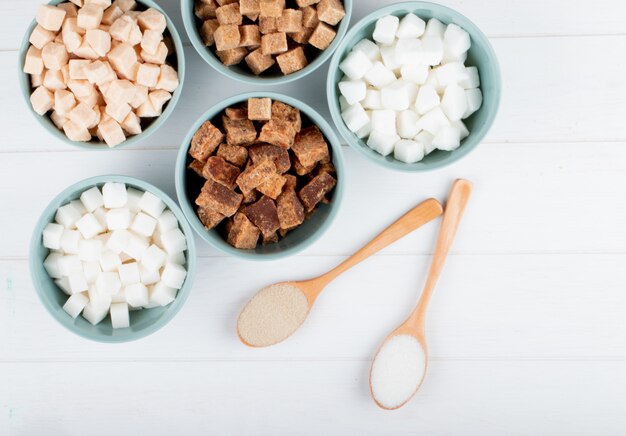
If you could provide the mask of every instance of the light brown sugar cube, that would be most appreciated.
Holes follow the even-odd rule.
[[[111,37],[109,33],[105,31],[98,29],[89,29],[86,33],[85,38],[87,42],[91,47],[100,57],[104,57],[110,51],[111,47]]]
[[[290,33],[289,36],[292,40],[300,44],[307,44],[310,38],[314,31],[314,29],[313,28],[303,27],[303,29],[299,32],[294,33]]]
[[[99,58],[98,54],[93,50],[84,37],[81,44],[77,49],[72,53],[81,58],[95,60]]]
[[[290,9],[284,9],[281,16],[276,20],[277,30],[280,32],[293,33],[301,31],[303,27],[303,15],[302,11],[298,10]]]
[[[276,59],[283,74],[290,74],[294,72],[298,71],[302,69],[307,65],[307,60],[303,48],[300,46],[279,55]]]
[[[128,72],[129,67],[137,62],[137,57],[136,53],[134,49],[131,45],[125,43],[121,43],[110,50],[107,57],[112,67],[119,73],[124,72]]]
[[[101,22],[106,25],[112,25],[115,20],[116,20],[124,14],[124,12],[118,5],[114,4],[109,7],[103,12],[103,16]]]
[[[225,5],[219,7],[216,11],[216,17],[219,23],[222,25],[230,24],[241,25],[243,21],[242,15],[240,11],[240,7],[238,2]]]
[[[84,127],[68,119],[63,125],[63,130],[65,134],[70,140],[75,141],[87,142],[91,140],[91,135],[86,127]]]
[[[105,64],[101,60],[97,60],[84,67],[84,71],[88,81],[92,84],[99,84],[107,82],[109,80],[106,80],[109,72]]]
[[[317,13],[319,20],[333,26],[338,24],[342,20],[345,15],[345,10],[341,1],[339,0],[320,0],[316,7]]]
[[[83,4],[94,4],[99,6],[105,9],[111,6],[112,1],[110,0],[83,0]]]
[[[67,12],[63,9],[55,7],[57,6],[45,5],[40,5],[37,12],[36,17],[36,22],[45,29],[51,31],[56,31],[60,30],[64,19]]]
[[[331,44],[334,39],[336,35],[336,31],[328,25],[322,22],[320,22],[310,37],[308,43],[321,50],[325,49]]]
[[[57,90],[54,94],[54,111],[60,115],[64,116],[72,110],[75,106],[77,102],[74,96],[71,91],[65,90]]]
[[[109,101],[106,106],[105,112],[112,118],[119,123],[123,121],[131,110],[131,107],[127,103],[114,101]]]
[[[83,37],[79,33],[75,32],[66,32],[62,34],[63,45],[64,43],[66,50],[70,53],[74,53],[79,49],[83,42]]]
[[[263,54],[270,55],[287,52],[288,48],[286,34],[282,32],[276,32],[278,33],[273,33],[262,36],[261,47]]]
[[[94,111],[92,106],[82,102],[79,102],[67,115],[70,121],[74,122],[78,125],[87,129],[92,127],[98,118],[98,114]]]
[[[108,102],[126,103],[130,103],[133,99],[135,92],[135,85],[131,82],[127,80],[124,79],[120,80],[113,80],[107,90],[105,97]]]
[[[200,30],[200,33],[205,46],[211,46],[215,44],[215,40],[214,35],[215,31],[219,26],[219,22],[215,19],[210,19],[205,21],[204,21]]]
[[[31,87],[34,88],[43,85],[43,81],[45,74],[45,69],[39,74],[32,74],[30,75],[30,79]]]
[[[275,64],[275,60],[269,55],[263,55],[261,48],[259,48],[247,55],[245,59],[246,63],[255,75],[258,75],[265,71],[271,67]]]
[[[68,53],[64,45],[54,42],[50,42],[42,49],[41,54],[45,68],[53,70],[58,70],[68,63],[69,57]]]
[[[249,17],[257,17],[260,13],[260,0],[240,0],[239,5],[241,14],[251,19],[253,19]]]
[[[270,17],[259,17],[258,24],[259,22],[259,29],[261,34],[267,34],[276,32],[277,29],[276,24],[276,18]]]
[[[129,103],[132,108],[136,109],[144,103],[148,98],[148,89],[146,86],[135,84],[135,93],[132,100]]]
[[[125,13],[132,10],[136,9],[137,5],[136,1],[134,0],[115,0],[114,4],[120,8]]]
[[[78,12],[77,18],[77,22],[78,26],[84,29],[97,29],[101,22],[103,15],[103,8],[96,4],[90,3],[92,4],[85,4]]]
[[[30,46],[26,54],[23,69],[24,72],[30,74],[39,74],[43,73],[44,65],[42,57],[42,52],[34,46]]]
[[[69,64],[65,64],[67,65],[64,65],[60,71],[61,71],[64,83],[67,84],[68,80],[70,79],[69,74]]]
[[[63,115],[60,114],[56,111],[52,111],[50,115],[51,120],[55,125],[58,129],[63,129],[64,124],[67,122],[67,118]]]
[[[258,25],[245,25],[240,27],[240,36],[241,34],[240,43],[240,47],[256,47],[260,46],[261,42],[261,35]]]
[[[142,118],[148,118],[160,116],[160,112],[157,111],[152,104],[150,99],[148,97],[145,102],[138,107],[136,111],[136,115]]]
[[[235,25],[220,25],[214,33],[215,43],[217,50],[222,51],[232,49],[238,47],[240,42],[240,38],[239,27]]]
[[[140,53],[141,59],[145,62],[161,65],[164,64],[168,54],[168,50],[164,42],[160,41],[158,44],[157,49],[155,53],[149,53],[142,49]]]
[[[284,8],[285,10],[285,0],[260,0],[260,17],[268,17],[277,18],[281,16]]]
[[[196,17],[202,21],[208,20],[216,17],[216,10],[218,6],[216,3],[206,3],[198,1],[195,3],[194,12]]]
[[[88,78],[85,72],[84,68],[91,63],[89,60],[79,59],[69,59],[69,79],[78,79],[83,80]]]
[[[124,42],[128,41],[129,35],[134,23],[133,20],[126,16],[122,16],[118,18],[110,25],[109,32],[113,40]]]
[[[178,75],[175,69],[168,65],[161,65],[159,77],[156,86],[157,89],[161,89],[170,92],[174,92],[179,84],[179,80]]]
[[[54,103],[54,96],[52,92],[43,86],[40,86],[33,91],[30,97],[30,101],[33,108],[38,115],[43,115],[53,107]]]
[[[147,30],[147,29],[160,31],[162,33],[164,32],[167,26],[166,20],[164,15],[160,12],[153,8],[149,8],[137,15],[137,21],[142,30]]]
[[[66,83],[64,80],[63,74],[61,70],[47,70],[44,76],[44,80],[43,85],[48,89],[53,92],[61,89],[66,89]]]
[[[248,98],[248,119],[256,121],[269,121],[272,116],[272,100],[269,98]]]
[[[46,44],[54,40],[56,36],[55,32],[47,30],[38,24],[33,30],[29,38],[29,42],[34,46],[41,50]]]
[[[121,126],[125,132],[126,132],[130,135],[136,135],[141,133],[142,129],[139,117],[135,113],[131,111],[124,120],[121,124]]]
[[[137,74],[136,82],[141,85],[145,86],[149,88],[155,87],[158,81],[159,76],[160,72],[160,67],[154,64],[144,63],[145,64],[140,64],[138,69]]]
[[[142,36],[141,43],[141,47],[143,51],[154,54],[156,52],[159,45],[163,38],[163,34],[157,30],[153,30],[147,29],[149,30],[144,31]]]
[[[68,2],[64,2],[57,5],[56,6],[57,8],[62,9],[66,12],[65,19],[73,17],[77,17],[77,13],[78,9],[76,5],[72,3]]]
[[[312,5],[315,4],[319,3],[320,0],[296,0],[296,4],[301,8],[307,7]]]
[[[216,54],[222,63],[227,66],[237,65],[245,58],[249,51],[244,47],[238,47],[222,51],[216,51]]]
[[[303,15],[303,26],[307,28],[315,28],[319,22],[319,19],[317,15],[317,12],[314,7],[310,6],[306,6],[308,7],[301,8]]]
[[[160,115],[165,104],[167,102],[171,99],[171,95],[169,92],[162,90],[155,90],[148,93],[148,98],[152,105],[158,113]]]
[[[119,144],[123,142],[126,138],[122,129],[119,123],[113,119],[108,119],[107,121],[101,122],[98,126],[98,133],[103,139],[109,147],[114,147]]]
[[[220,6],[221,6],[237,2],[237,0],[213,0]],[[200,0],[203,1],[209,1],[207,0]]]

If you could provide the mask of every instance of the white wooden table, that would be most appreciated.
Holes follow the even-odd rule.
[[[227,80],[209,68],[187,43],[187,78],[178,109],[157,134],[132,149],[101,153],[77,151],[49,137],[30,115],[17,86],[17,48],[40,0],[1,0],[0,5],[0,133],[0,435],[222,434],[309,435],[421,434],[434,435],[617,435],[626,433],[626,99],[626,4],[621,0],[600,0],[583,6],[566,0],[443,0],[472,19],[489,35],[500,59],[504,85],[501,112],[486,141],[464,161],[429,174],[401,174],[378,168],[345,147],[348,179],[344,205],[332,229],[315,246],[289,260],[263,264],[234,260],[199,242],[198,276],[187,304],[170,324],[150,337],[132,344],[106,345],[86,341],[65,331],[44,310],[31,286],[27,263],[30,232],[43,207],[65,186],[91,175],[118,173],[141,177],[172,194],[175,153],[189,126],[204,110],[226,96],[253,89]],[[330,285],[302,330],[288,342],[266,350],[249,350],[235,338],[235,321],[242,304],[259,288],[274,281],[315,275],[331,267],[414,204],[430,196],[443,197],[456,176],[473,180],[476,189],[431,307],[427,328],[432,360],[426,382],[412,403],[397,412],[380,411],[369,398],[367,382],[371,356],[383,337],[409,312],[423,282],[438,225],[432,224],[392,246]],[[304,90],[299,83],[272,89],[298,97],[328,114],[323,89],[326,72],[322,67]],[[387,1],[357,0],[353,22]],[[176,0],[161,1],[187,41]]]

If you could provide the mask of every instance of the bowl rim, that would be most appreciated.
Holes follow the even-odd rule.
[[[286,95],[269,91],[254,91],[231,96],[212,106],[206,111],[193,123],[180,146],[177,156],[175,171],[175,185],[178,201],[185,217],[196,233],[211,246],[224,253],[242,259],[258,261],[271,261],[287,258],[304,250],[317,242],[330,227],[334,221],[341,207],[345,186],[345,169],[343,157],[342,145],[330,124],[314,109],[302,101]],[[334,189],[334,197],[328,214],[321,226],[296,245],[274,253],[256,253],[251,250],[245,250],[232,247],[213,229],[207,231],[201,223],[187,197],[183,185],[187,170],[186,162],[191,140],[193,136],[202,123],[213,118],[226,108],[234,104],[243,102],[249,98],[264,98],[281,101],[298,109],[313,121],[320,129],[328,141],[333,153],[332,161],[337,171],[337,183]]]
[[[185,77],[185,62],[184,47],[178,31],[173,22],[164,10],[153,0],[135,0],[142,5],[156,9],[165,16],[168,30],[176,50],[177,69],[179,84],[176,90],[172,93],[172,97],[163,110],[162,114],[153,120],[148,127],[139,134],[131,136],[121,143],[114,147],[109,147],[104,141],[90,142],[71,141],[52,121],[49,114],[40,115],[34,111],[29,99],[33,89],[30,83],[30,74],[23,72],[23,66],[26,54],[30,45],[29,40],[31,33],[37,24],[34,18],[27,28],[19,48],[18,70],[19,86],[29,111],[45,129],[49,133],[64,143],[81,149],[99,151],[116,150],[131,146],[147,138],[160,128],[173,112],[181,96]],[[50,0],[47,4],[56,5],[68,0]]]
[[[190,293],[195,279],[197,258],[194,234],[183,212],[169,195],[150,183],[134,177],[114,174],[96,176],[81,180],[66,188],[52,199],[43,210],[35,225],[30,243],[29,256],[29,267],[32,283],[39,299],[46,310],[56,321],[66,329],[83,338],[102,343],[125,343],[141,339],[154,333],[170,322],[182,308]],[[42,264],[36,254],[42,245],[42,233],[45,226],[50,222],[46,217],[52,209],[57,208],[69,201],[68,199],[80,191],[106,182],[118,182],[143,191],[148,191],[160,198],[175,215],[186,238],[187,246],[187,276],[173,303],[167,307],[167,312],[153,323],[139,331],[129,331],[128,335],[107,336],[100,334],[88,333],[74,327],[72,318],[62,310],[58,310],[59,306],[53,304],[45,296],[45,292],[39,284],[35,276],[35,270]],[[53,282],[51,277],[47,276],[49,280]]]
[[[227,77],[237,81],[251,85],[283,85],[300,79],[315,71],[329,59],[337,48],[349,29],[352,15],[353,0],[342,0],[346,14],[337,28],[337,32],[336,36],[328,48],[324,50],[311,62],[303,69],[287,75],[272,77],[257,76],[252,73],[244,73],[236,71],[225,65],[219,60],[210,48],[205,46],[200,37],[195,21],[195,16],[193,12],[194,0],[181,0],[181,13],[185,30],[194,48],[201,58],[215,70]]]
[[[326,85],[327,101],[331,116],[342,138],[347,142],[350,147],[375,164],[397,171],[415,173],[427,172],[443,168],[456,163],[477,148],[493,125],[499,111],[502,85],[500,65],[496,54],[488,38],[474,22],[459,12],[448,7],[435,3],[423,1],[410,1],[391,4],[375,10],[364,17],[352,26],[333,55],[328,70]],[[339,64],[342,56],[349,49],[348,42],[352,39],[368,25],[382,16],[391,14],[400,10],[420,9],[427,8],[455,16],[468,23],[467,31],[471,33],[472,39],[478,39],[487,53],[493,68],[494,76],[492,81],[495,86],[495,99],[490,103],[491,109],[489,115],[483,124],[485,127],[472,138],[472,143],[468,144],[462,143],[452,158],[445,159],[429,164],[425,164],[420,162],[409,164],[396,160],[389,161],[384,156],[370,153],[356,141],[354,133],[348,130],[342,118],[335,82],[335,78],[339,73]],[[487,106],[483,105],[480,110]]]

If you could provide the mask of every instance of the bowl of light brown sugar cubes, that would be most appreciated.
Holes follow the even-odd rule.
[[[257,260],[269,260],[287,257],[304,249],[317,240],[331,224],[339,208],[343,193],[343,160],[341,146],[330,125],[314,110],[306,104],[285,95],[265,92],[256,92],[232,97],[211,108],[197,120],[183,142],[177,158],[175,179],[177,195],[183,212],[196,232],[212,246],[238,257]]]
[[[347,31],[352,9],[352,0],[181,0],[183,21],[191,42],[204,60],[219,72],[231,78],[252,84],[279,84],[297,80],[315,70],[329,58]]]
[[[92,149],[105,149],[130,145],[154,132],[172,112],[180,96],[184,74],[184,55],[181,40],[172,22],[153,0],[81,0],[61,1],[55,0],[47,4],[40,5],[22,43],[20,63],[20,84],[29,106],[42,125],[59,139],[76,146]]]

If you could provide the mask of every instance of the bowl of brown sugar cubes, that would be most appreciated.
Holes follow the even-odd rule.
[[[172,22],[153,0],[134,0],[66,1],[54,0],[38,7],[35,20],[30,24],[22,44],[20,62],[20,86],[31,110],[42,125],[52,134],[66,143],[88,149],[106,149],[133,144],[154,132],[172,112],[180,96],[184,74],[184,56],[182,42]]]
[[[266,92],[256,92],[232,97],[211,108],[196,121],[181,146],[176,163],[176,191],[182,209],[192,228],[209,244],[236,257],[257,260],[270,260],[283,258],[301,251],[313,243],[329,228],[337,213],[342,200],[344,171],[341,145],[329,124],[313,109],[300,101],[284,95]]]
[[[315,70],[329,58],[347,31],[352,9],[352,0],[182,0],[181,5],[184,24],[192,44],[203,59],[216,70],[231,78],[253,84],[281,84],[302,78]]]

